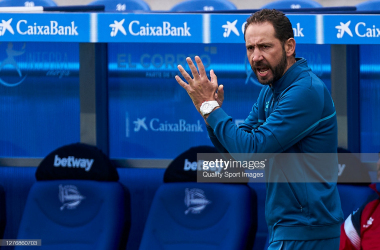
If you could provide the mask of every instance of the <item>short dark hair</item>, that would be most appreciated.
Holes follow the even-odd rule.
[[[271,23],[273,25],[275,32],[275,37],[280,40],[283,45],[289,38],[294,38],[293,28],[290,21],[283,12],[273,9],[263,9],[256,12],[251,15],[251,16],[247,18],[244,31],[244,40],[247,28],[251,24],[255,24],[259,23],[259,24],[267,22]]]

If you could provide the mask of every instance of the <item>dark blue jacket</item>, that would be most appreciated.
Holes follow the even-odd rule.
[[[259,95],[258,99],[244,123],[237,127],[229,116],[220,108],[212,112],[207,119],[209,136],[216,147],[220,152],[239,153],[250,153],[250,157],[256,153],[281,153],[271,159],[265,169],[265,175],[267,182],[266,209],[266,219],[268,226],[270,238],[270,242],[278,240],[314,240],[331,238],[340,236],[340,226],[343,221],[343,215],[336,183],[338,175],[337,146],[337,124],[335,108],[331,96],[324,83],[309,68],[305,59],[297,58],[297,60],[273,86],[264,86]]]

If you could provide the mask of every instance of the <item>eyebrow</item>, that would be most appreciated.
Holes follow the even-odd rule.
[[[269,45],[270,46],[274,44],[273,42],[258,42],[260,43],[253,44],[249,43],[248,45],[246,42],[246,47],[253,46],[260,46]]]

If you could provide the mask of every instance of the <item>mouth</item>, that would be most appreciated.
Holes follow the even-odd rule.
[[[268,74],[269,70],[269,68],[264,67],[262,68],[257,68],[256,70],[259,76],[260,75],[262,77],[264,77]]]

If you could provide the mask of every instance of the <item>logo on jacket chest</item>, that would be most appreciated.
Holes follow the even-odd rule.
[[[269,107],[269,102],[268,100],[265,104],[265,112],[267,112]]]
[[[373,219],[371,216],[368,220],[366,225],[363,225],[364,228],[367,228],[373,224],[374,219]]]

